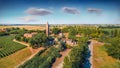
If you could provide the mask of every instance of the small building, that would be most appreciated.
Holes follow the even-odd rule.
[[[33,32],[31,33],[25,33],[24,36],[26,38],[30,38],[37,34],[37,32]]]
[[[62,38],[63,37],[63,33],[59,33],[59,37]]]
[[[72,39],[67,39],[63,38],[62,40],[67,44],[71,46],[76,46],[77,45],[77,41],[73,41]]]
[[[81,37],[81,35],[77,34],[76,37]]]

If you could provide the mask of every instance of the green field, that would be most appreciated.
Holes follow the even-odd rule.
[[[104,46],[105,45],[96,44],[95,43],[94,48],[93,52],[94,50],[93,57],[93,68],[120,68],[120,61],[110,56],[108,56],[108,55]],[[112,50],[111,49],[111,51],[112,51]]]
[[[116,30],[120,31],[120,28],[110,28],[112,29],[108,28],[102,28],[103,31],[108,31],[106,32],[111,33],[111,31]]]
[[[20,50],[26,47],[27,46],[14,42],[13,43],[14,35],[9,35],[11,36],[1,36],[0,39],[0,58],[2,58],[12,54],[19,50]]]

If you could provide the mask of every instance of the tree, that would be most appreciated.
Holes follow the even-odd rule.
[[[120,59],[120,45],[119,41],[120,43],[120,38],[117,37],[109,39],[108,44],[105,44],[105,46],[107,50],[108,55],[109,55],[117,59]],[[111,52],[111,50],[112,50],[112,51]]]
[[[73,40],[76,40],[76,34],[77,34],[76,30],[71,28],[69,31],[68,39],[69,38]]]
[[[25,42],[28,42],[30,40],[28,38],[22,37],[22,39],[21,40]]]
[[[48,41],[46,34],[42,33],[38,33],[38,34],[34,36],[29,40],[31,41],[29,41],[32,46],[33,47],[46,46],[45,43],[47,43],[47,39]]]
[[[15,39],[20,41],[21,40],[21,36],[23,35],[19,34],[15,36]]]
[[[60,41],[59,47],[58,48],[60,51],[64,51],[67,47],[65,43],[66,42]]]
[[[86,38],[82,38],[82,40],[78,40],[80,41],[78,42],[82,44],[78,44],[78,46],[73,47],[73,48],[67,57],[65,57],[64,61],[63,68],[84,68],[82,66],[85,61],[85,57],[87,56],[88,50],[88,45],[87,47],[88,44],[87,43],[88,39]]]
[[[61,31],[61,29],[55,27],[52,29],[52,33],[57,34],[59,34]]]
[[[66,56],[64,59],[64,61],[63,68],[72,68],[72,64],[69,59],[69,56]]]
[[[64,29],[63,27],[61,31],[64,33],[67,33],[69,31],[69,27],[64,27]]]
[[[78,41],[79,46],[81,44],[82,44],[86,43],[88,40],[88,38],[86,37],[80,37]]]
[[[0,32],[0,36],[5,36],[10,34],[7,32]]]

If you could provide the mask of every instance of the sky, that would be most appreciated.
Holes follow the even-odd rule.
[[[47,22],[51,24],[120,24],[120,1],[118,0],[0,0],[0,24],[45,24]]]

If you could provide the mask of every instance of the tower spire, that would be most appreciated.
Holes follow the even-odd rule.
[[[49,36],[49,25],[47,20],[46,27],[46,36]]]

